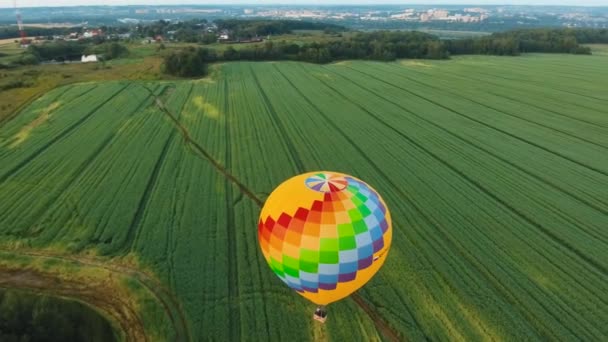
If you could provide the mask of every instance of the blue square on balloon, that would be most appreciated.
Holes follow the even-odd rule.
[[[373,248],[372,244],[368,244],[361,246],[357,249],[358,253],[359,260],[366,258],[367,258],[373,255]]]
[[[311,273],[303,271],[300,271],[299,276],[300,274],[300,279],[302,282],[303,285],[305,281],[309,283],[318,283],[319,278],[319,274],[317,273]]]
[[[318,287],[318,282],[312,282],[303,280],[302,279],[301,284],[303,288],[314,289]]]
[[[339,272],[339,268],[338,264],[319,264],[318,267],[318,273],[321,275],[326,274],[324,275],[329,275],[338,274]]]
[[[369,231],[366,231],[359,234],[355,235],[355,239],[356,241],[357,247],[365,245],[371,244],[373,241],[372,237]]]
[[[356,249],[351,250],[341,251],[339,253],[339,262],[341,263],[352,262],[356,262],[358,259],[358,255]]]
[[[380,222],[383,220],[384,220],[385,216],[383,212],[379,209],[378,209],[374,211],[374,215],[377,221]]]
[[[365,202],[365,204],[369,210],[373,213],[374,211],[379,209],[376,201],[369,199]]]
[[[370,233],[372,237],[372,240],[375,241],[380,240],[382,237],[382,231],[380,227],[380,226],[377,225],[370,229]]]
[[[338,274],[329,275],[321,274],[319,276],[319,283],[328,284],[338,283]]]
[[[379,221],[377,219],[374,215],[369,215],[365,217],[364,220],[365,223],[368,228],[369,229],[375,226],[377,226],[379,225]]]
[[[367,196],[369,201],[374,201],[372,202],[377,203],[379,202],[379,198],[378,197],[375,193],[371,192],[370,192],[368,196]]]
[[[301,283],[301,279],[293,277],[289,275],[286,275],[286,278],[290,287],[295,288],[300,288]]]
[[[358,263],[356,262],[348,262],[346,263],[341,263],[340,266],[340,274],[344,274],[356,272],[358,269]]]

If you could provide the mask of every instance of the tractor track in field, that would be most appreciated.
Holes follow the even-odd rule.
[[[119,274],[136,280],[152,294],[163,307],[174,328],[176,341],[192,341],[188,325],[179,301],[170,290],[166,288],[163,284],[152,276],[138,269],[128,266],[110,263],[110,260],[106,259],[75,255],[73,256],[56,253],[39,251],[31,251],[7,249],[0,249],[0,252],[4,252],[16,256],[22,256],[53,261],[59,261],[66,262],[78,265],[84,265],[95,268],[104,269],[112,273]],[[64,296],[70,296],[71,285],[63,279],[52,282],[58,290],[62,291]],[[23,281],[23,283],[14,281],[5,286],[15,287],[37,288],[44,291],[45,285],[34,286],[36,282]],[[143,332],[143,336],[144,340],[148,340],[145,334],[144,326],[134,308],[135,315]]]
[[[157,105],[162,112],[167,116],[179,131],[187,145],[193,149],[195,153],[200,155],[204,159],[211,163],[213,167],[227,179],[238,187],[243,193],[245,195],[261,207],[263,205],[263,201],[258,198],[248,187],[226,169],[224,165],[215,159],[210,152],[209,152],[191,137],[189,132],[166,107],[160,98],[153,94]]]
[[[272,120],[278,133],[281,135],[281,140],[284,141],[287,146],[290,155],[294,163],[296,168],[300,173],[305,171],[304,163],[300,159],[292,140],[287,137],[286,133],[287,131],[274,107],[271,103],[264,89],[261,85],[257,76],[250,66],[250,71],[253,78],[256,84],[266,106],[273,120]]]
[[[168,135],[163,145],[163,147],[154,165],[154,167],[146,185],[144,192],[141,197],[136,211],[129,226],[126,239],[123,248],[125,252],[129,251],[132,247],[137,235],[137,231],[136,230],[144,216],[145,209],[147,208],[152,192],[158,181],[158,176],[165,160],[172,141],[177,131],[172,130]],[[140,85],[149,92],[149,96],[154,99],[152,105],[156,105],[160,97],[168,90],[165,87],[158,95],[154,94],[158,87],[151,89],[144,85]],[[187,100],[183,101],[185,106]],[[188,95],[189,98],[190,93]]]
[[[236,341],[241,339],[240,316],[240,306],[238,305],[239,293],[238,259],[235,215],[233,203],[234,202],[233,185],[231,182],[225,182],[225,196],[226,194],[225,204],[227,216],[227,248],[229,256],[228,261],[228,283],[229,309],[230,315],[228,320],[230,329],[229,334],[231,341]],[[230,172],[232,165],[231,141],[229,115],[229,90],[227,81],[224,79],[224,109],[225,138],[226,144],[225,149],[225,163],[224,168],[226,172]]]

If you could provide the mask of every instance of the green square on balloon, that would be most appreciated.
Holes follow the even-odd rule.
[[[364,233],[364,232],[368,231],[368,228],[366,224],[363,220],[359,220],[354,222],[353,223],[354,230],[356,234]]]
[[[327,264],[337,264],[339,261],[339,254],[337,250],[335,251],[323,251],[323,249],[320,253],[320,263]]]
[[[300,270],[305,272],[312,273],[318,273],[318,263],[316,262],[311,262],[300,260]]]
[[[362,193],[358,193],[355,197],[356,197],[363,202],[366,202],[368,198],[364,195]]]
[[[321,238],[320,241],[320,250],[323,251],[336,251],[336,253],[339,249],[339,244],[338,239],[332,238]]]
[[[345,236],[339,238],[339,246],[341,251],[355,249],[357,248],[356,241],[354,236]]]
[[[283,267],[283,265],[279,262],[275,260],[275,259],[271,257],[270,260],[270,264],[271,268],[277,275],[284,276]]]
[[[293,277],[298,278],[299,276],[299,271],[298,269],[294,269],[290,267],[286,266],[284,266],[284,273]]]
[[[363,218],[358,208],[356,208],[348,211],[348,214],[352,222],[353,221],[357,221],[362,219]]]
[[[298,270],[299,268],[299,260],[296,259],[286,255],[283,255],[283,265],[285,269],[288,267],[292,269]]]
[[[306,249],[301,249],[300,252],[300,262],[307,261],[305,262],[314,263],[318,263],[319,261],[319,251],[317,251]]]
[[[364,204],[358,207],[360,213],[363,217],[367,217],[367,216],[371,215],[371,212],[368,207]]]
[[[337,229],[338,227],[338,233],[339,237],[350,236],[354,236],[355,234],[354,228],[351,223],[347,223],[345,224],[338,224]]]
[[[356,197],[352,197],[351,200],[355,205],[357,207],[358,207],[364,204],[364,202],[362,200],[355,196]]]

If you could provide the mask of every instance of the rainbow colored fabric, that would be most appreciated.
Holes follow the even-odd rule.
[[[262,213],[258,226],[259,240],[262,251],[274,273],[291,288],[302,294],[317,294],[321,291],[340,291],[340,283],[363,282],[355,288],[362,286],[374,274],[358,279],[358,274],[362,271],[368,269],[387,251],[390,244],[390,218],[385,204],[376,191],[365,183],[351,176],[326,172],[321,172],[293,178],[279,187],[269,198]],[[333,300],[330,292],[318,300],[318,304]],[[284,186],[293,189],[286,192],[279,189]],[[350,286],[341,292],[350,291],[354,287]],[[316,296],[307,296],[314,301]],[[299,202],[297,206],[289,202]],[[286,185],[295,181],[300,183]]]

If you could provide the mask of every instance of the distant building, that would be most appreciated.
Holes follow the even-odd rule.
[[[218,41],[229,41],[230,39],[230,33],[228,31],[224,30],[219,34]]]
[[[99,29],[96,29],[92,30],[88,30],[83,33],[83,37],[86,38],[90,38],[98,36],[102,36],[102,31]]]
[[[28,48],[32,43],[32,39],[26,38],[22,38],[20,41],[20,47],[23,48]]]
[[[82,63],[98,62],[98,58],[97,55],[93,54],[91,55],[82,55],[81,60]]]

